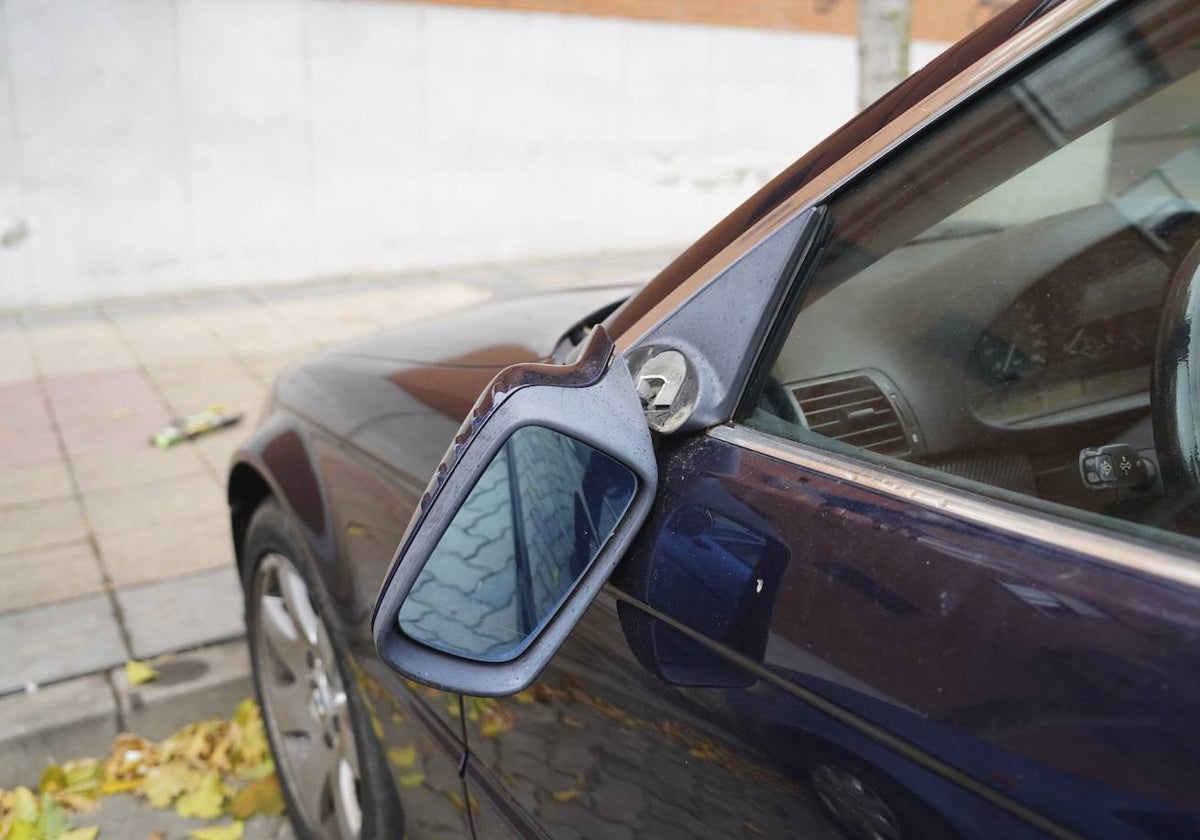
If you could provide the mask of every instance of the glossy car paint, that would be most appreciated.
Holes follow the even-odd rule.
[[[499,370],[513,363],[549,357],[562,333],[564,309],[581,316],[628,296],[629,287],[611,287],[536,295],[497,302],[372,337],[298,363],[280,375],[260,426],[238,452],[228,485],[236,546],[254,507],[267,493],[281,500],[298,523],[338,613],[328,619],[340,623],[353,648],[353,667],[377,732],[388,746],[419,753],[414,766],[396,767],[396,784],[407,810],[407,836],[469,836],[470,828],[463,805],[467,798],[459,772],[466,754],[458,696],[406,683],[377,659],[369,621],[380,585],[419,499],[450,441],[477,397]],[[402,778],[418,770],[424,775],[420,785],[405,787]]]
[[[477,701],[406,683],[378,662],[369,621],[380,581],[430,475],[472,403],[497,370],[512,362],[549,358],[564,328],[630,291],[605,289],[499,301],[370,339],[297,365],[282,374],[262,425],[238,455],[229,486],[235,537],[264,493],[278,496],[301,525],[353,648],[354,669],[382,740],[392,748],[418,747],[423,780],[410,788],[395,777],[408,816],[407,835],[543,836],[839,836],[822,817],[807,776],[819,764],[849,768],[895,803],[897,820],[921,827],[915,836],[1180,836],[1198,832],[1196,710],[1200,705],[1194,649],[1199,625],[1195,589],[1042,540],[967,521],[711,435],[662,440],[662,500],[627,559],[531,691],[515,698]],[[863,141],[1059,4],[1020,2],[894,91],[787,171],[693,247],[606,323],[616,332],[627,330],[694,273],[817,175],[852,156]]]

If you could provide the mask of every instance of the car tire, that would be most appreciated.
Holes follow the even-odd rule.
[[[370,840],[403,836],[403,813],[381,746],[372,729],[365,704],[348,665],[348,648],[305,545],[287,515],[273,498],[266,500],[253,514],[244,537],[242,574],[247,635],[255,687],[291,822],[298,840]]]

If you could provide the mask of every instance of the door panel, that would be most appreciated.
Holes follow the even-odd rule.
[[[987,529],[711,438],[682,442],[666,459],[659,507],[618,581],[625,591],[663,614],[659,621],[626,629],[643,664],[670,681],[694,686],[706,679],[728,686],[726,702],[760,748],[783,766],[803,773],[805,743],[865,762],[914,798],[917,816],[935,828],[968,836],[994,836],[998,819],[1014,819],[1028,830],[1133,837],[1195,832],[1200,796],[1192,782],[1200,768],[1200,736],[1192,722],[1200,701],[1197,642],[1200,614],[1194,592],[1051,547]],[[755,680],[739,690],[730,661],[740,661]],[[700,635],[722,645],[721,657],[694,640]]]
[[[475,823],[479,838],[495,838],[540,831],[554,838],[683,838],[778,837],[835,838],[839,836],[819,815],[815,802],[792,773],[772,760],[742,722],[726,688],[678,688],[640,666],[625,637],[631,615],[645,615],[612,586],[600,595],[536,684],[512,698],[467,700],[472,769],[468,777],[479,813]]]

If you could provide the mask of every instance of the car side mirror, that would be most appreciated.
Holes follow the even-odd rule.
[[[482,395],[445,456],[410,523],[382,587],[373,618],[374,641],[382,660],[405,676],[442,689],[479,696],[507,695],[523,689],[537,677],[609,576],[647,516],[657,487],[657,470],[651,438],[628,366],[602,327],[596,327],[577,361],[570,365],[518,364],[501,371]]]

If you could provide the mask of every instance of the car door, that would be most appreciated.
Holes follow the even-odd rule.
[[[1200,237],[1200,52],[1200,10],[1176,0],[1094,6],[1059,38],[822,198],[828,222],[812,236],[779,313],[762,308],[770,333],[736,409],[711,429],[664,434],[658,441],[659,496],[635,544],[534,686],[511,698],[468,700],[469,777],[478,836],[817,836],[838,831],[853,837],[1188,836],[1200,831],[1197,635],[1200,621],[1192,404],[1191,294]]]

